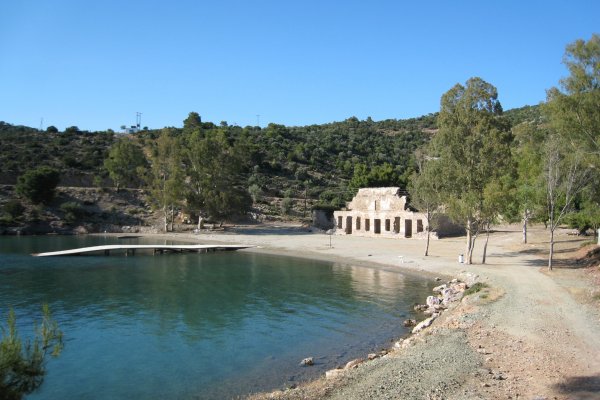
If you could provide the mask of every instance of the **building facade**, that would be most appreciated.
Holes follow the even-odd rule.
[[[334,212],[334,221],[336,225],[336,234],[378,237],[376,236],[391,237],[402,237],[409,238],[427,230],[427,219],[425,215],[410,208],[407,203],[407,197],[401,194],[400,187],[386,187],[382,188],[360,188],[357,194],[344,210]]]

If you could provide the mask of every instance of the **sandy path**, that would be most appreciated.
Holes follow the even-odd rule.
[[[531,230],[529,245],[520,244],[521,236],[517,227],[509,227],[491,236],[487,265],[464,265],[457,262],[458,255],[464,250],[464,238],[455,238],[432,241],[429,257],[422,257],[425,241],[360,238],[352,236],[333,236],[330,248],[328,236],[284,228],[232,234],[175,235],[182,239],[260,245],[256,251],[279,252],[300,256],[320,258],[393,270],[407,270],[449,276],[454,276],[465,271],[477,273],[494,288],[504,293],[497,301],[463,305],[434,324],[435,337],[426,338],[415,346],[392,356],[362,365],[338,383],[323,382],[310,388],[291,391],[278,395],[283,398],[321,398],[358,399],[411,398],[500,399],[511,398],[544,399],[600,399],[600,323],[597,307],[580,303],[590,289],[580,270],[560,268],[551,273],[546,272],[545,261],[540,255],[547,247],[547,232],[540,228]],[[567,250],[576,248],[581,240],[561,232],[559,236],[558,257],[568,257]],[[570,262],[558,260],[562,267],[568,267]],[[474,261],[479,262],[480,256],[476,251]]]

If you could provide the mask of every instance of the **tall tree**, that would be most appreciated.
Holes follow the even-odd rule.
[[[104,160],[104,167],[108,172],[111,179],[115,185],[117,191],[125,185],[134,185],[138,186],[142,183],[147,170],[147,160],[141,148],[136,145],[128,138],[123,138],[112,145],[109,151],[108,157]]]
[[[199,212],[203,211],[211,218],[220,220],[237,215],[243,215],[250,209],[252,202],[244,177],[246,171],[248,155],[239,142],[230,144],[224,130],[218,129],[209,131],[205,136],[198,131],[192,133],[187,139],[185,154],[185,160],[189,177],[186,195],[188,207],[194,209]]]
[[[420,157],[416,157],[421,161],[417,164],[421,167],[411,177],[408,187],[410,195],[410,203],[425,215],[427,224],[427,235],[426,246],[424,255],[428,257],[430,242],[430,234],[434,227],[435,217],[443,204],[442,199],[443,185],[441,165],[437,160],[424,160]]]
[[[550,246],[548,262],[548,269],[552,271],[555,240],[555,231],[564,218],[571,209],[576,198],[585,188],[591,177],[591,169],[585,160],[586,156],[581,150],[574,152],[569,149],[563,138],[557,135],[552,135],[545,144],[543,178],[545,183],[550,234]]]
[[[548,214],[550,222],[550,250],[548,266],[552,270],[554,243],[554,230],[572,206],[578,194],[584,191],[592,176],[591,166],[600,167],[600,36],[594,33],[588,41],[579,40],[567,45],[563,61],[569,71],[569,75],[560,81],[560,88],[551,88],[547,93],[547,102],[544,109],[557,135],[548,142],[545,154],[544,180],[546,185]],[[593,200],[587,204],[597,203],[597,199]]]
[[[549,134],[548,129],[534,122],[524,122],[512,128],[515,139],[515,145],[512,150],[517,172],[514,184],[515,188],[511,211],[507,215],[512,219],[522,221],[522,242],[526,245],[528,238],[528,225],[530,221],[546,217],[545,187],[542,177],[544,155],[544,148],[540,145],[545,142]]]
[[[464,225],[467,233],[466,254],[466,262],[471,264],[475,241],[483,223],[484,190],[487,184],[504,175],[511,162],[510,149],[512,138],[508,125],[501,117],[502,108],[497,96],[497,91],[495,87],[479,78],[470,78],[465,85],[457,84],[442,96],[438,122],[440,130],[433,140],[439,162],[445,173],[444,200],[447,206],[447,211],[453,220]]]
[[[196,112],[190,112],[187,117],[183,122],[183,135],[189,135],[195,132],[202,132],[202,123],[200,115]]]
[[[179,140],[173,136],[169,129],[163,129],[156,143],[156,147],[153,149],[150,186],[151,198],[151,202],[158,208],[162,210],[164,219],[164,230],[168,232],[170,222],[172,231],[174,226],[174,216],[175,208],[183,201],[184,172],[182,167],[181,150],[181,146]]]

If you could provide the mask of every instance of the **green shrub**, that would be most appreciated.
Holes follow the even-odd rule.
[[[83,216],[86,213],[79,203],[72,201],[61,204],[60,209],[65,213],[64,220],[68,223],[72,223]]]
[[[291,198],[287,197],[283,199],[281,203],[281,210],[283,214],[289,215],[291,212],[293,204],[293,200]]]
[[[17,200],[9,200],[4,206],[3,208],[5,213],[9,215],[13,218],[17,218],[21,216],[25,210],[25,207]]]
[[[54,198],[55,190],[60,180],[60,175],[57,170],[46,166],[42,166],[35,169],[29,170],[19,177],[15,189],[18,194],[28,198],[33,204],[48,203]]]
[[[262,200],[263,194],[262,189],[256,184],[251,184],[248,189],[248,191],[250,194],[254,203],[258,203]]]
[[[484,289],[490,287],[486,283],[478,282],[476,283],[470,287],[464,292],[464,296],[466,296],[474,294],[479,292]]]

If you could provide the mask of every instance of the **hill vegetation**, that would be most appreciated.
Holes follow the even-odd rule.
[[[192,147],[191,137],[202,138],[221,136],[230,147],[244,156],[237,160],[238,168],[234,173],[254,203],[255,212],[276,216],[306,215],[302,209],[304,204],[335,208],[343,207],[360,186],[406,186],[408,178],[415,168],[414,151],[429,141],[437,131],[437,113],[411,119],[375,121],[369,119],[361,121],[354,117],[340,122],[299,127],[270,124],[266,128],[231,126],[224,122],[218,125],[202,121],[197,113],[191,112],[181,128],[167,128],[159,130],[144,130],[135,134],[122,135],[109,131],[88,132],[71,127],[62,132],[50,127],[44,131],[29,127],[0,122],[0,162],[4,167],[0,174],[0,184],[15,185],[18,177],[25,177],[41,165],[60,171],[60,187],[108,187],[142,189],[151,187],[152,161],[156,159],[157,144],[161,135],[176,139],[181,158],[186,152],[188,158],[180,160],[183,166],[194,164],[189,151]],[[540,120],[539,105],[508,111],[505,116],[514,124],[526,120]],[[15,191],[9,191],[13,197],[4,199],[3,223],[15,222]],[[182,198],[173,204],[174,209],[183,210],[191,201],[189,193],[181,193]],[[214,213],[220,218],[229,218],[229,213]],[[231,159],[221,159],[223,165],[231,164]],[[236,186],[235,182],[227,181],[228,185]],[[245,204],[245,210],[250,210],[250,204]],[[213,165],[214,170],[224,169]],[[27,220],[27,214],[19,220]]]

